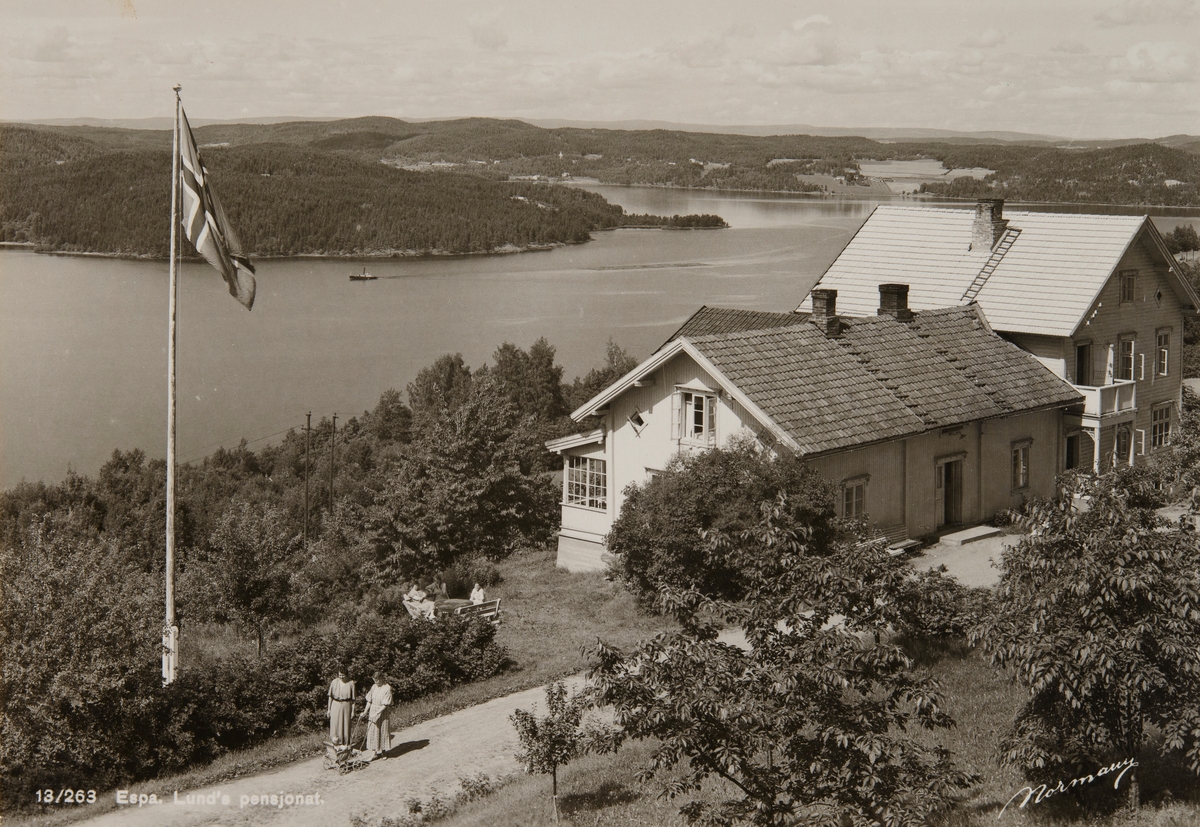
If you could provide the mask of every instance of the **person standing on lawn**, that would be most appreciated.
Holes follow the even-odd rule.
[[[330,741],[336,745],[350,744],[353,709],[356,698],[356,690],[355,683],[347,679],[347,674],[344,668],[338,668],[337,676],[331,683],[328,690],[328,712],[330,731]]]
[[[365,697],[366,706],[360,717],[368,721],[366,750],[375,754],[386,752],[390,747],[390,711],[393,704],[392,690],[383,673],[377,671],[374,675],[374,684]],[[382,757],[386,760],[386,755]]]

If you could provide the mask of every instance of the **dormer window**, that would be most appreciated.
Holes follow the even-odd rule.
[[[676,390],[673,400],[675,411],[676,437],[682,443],[707,446],[715,445],[716,439],[715,423],[717,407],[717,394],[711,391],[704,392],[686,387],[681,387]]]

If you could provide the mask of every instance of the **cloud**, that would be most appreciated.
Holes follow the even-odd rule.
[[[1057,43],[1051,47],[1051,52],[1064,54],[1081,55],[1090,54],[1091,50],[1089,46],[1084,42],[1079,40],[1065,40]]]
[[[970,37],[963,41],[962,45],[977,48],[991,48],[999,45],[1007,39],[1007,36],[994,28],[989,28],[974,36]]]
[[[1197,63],[1195,50],[1186,48],[1182,44],[1170,42],[1140,42],[1130,47],[1125,56],[1111,61],[1110,68],[1118,77],[1113,79],[1141,83],[1175,83],[1188,81],[1197,78]]]
[[[47,30],[41,36],[29,41],[5,38],[12,44],[8,52],[14,58],[41,63],[56,63],[70,61],[74,55],[74,42],[70,36],[66,26],[57,26]]]
[[[494,17],[483,18],[475,17],[468,23],[472,41],[479,48],[490,51],[496,51],[505,47],[508,43],[508,34],[501,28],[498,18]]]
[[[797,33],[802,33],[806,29],[814,27],[829,26],[831,22],[830,18],[822,14],[816,14],[793,22],[792,29]]]
[[[1197,0],[1120,0],[1095,13],[1094,18],[1099,24],[1106,27],[1167,23],[1182,23],[1186,17],[1195,14],[1197,7]]]

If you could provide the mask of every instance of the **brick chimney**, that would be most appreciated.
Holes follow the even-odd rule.
[[[913,314],[908,305],[909,284],[879,284],[880,304],[876,315],[889,315],[902,322],[912,321]]]
[[[812,309],[811,322],[829,338],[837,338],[841,331],[841,324],[836,311],[836,301],[837,293],[836,289],[816,288],[811,291]]]
[[[974,252],[990,252],[1004,234],[1009,222],[1003,218],[1004,199],[979,199],[976,204],[974,221],[972,227],[972,238],[970,250]]]

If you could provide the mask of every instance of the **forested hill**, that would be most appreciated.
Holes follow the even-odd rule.
[[[1047,145],[967,142],[884,143],[857,137],[774,136],[569,128],[545,129],[515,120],[469,119],[413,123],[382,116],[335,121],[210,125],[195,130],[217,189],[244,240],[254,255],[480,252],[586,240],[591,230],[631,225],[723,226],[719,218],[628,216],[596,195],[547,183],[583,177],[616,184],[819,193],[832,191],[876,195],[887,187],[864,180],[859,162],[935,160],[948,169],[980,168],[994,171],[982,180],[967,177],[924,184],[923,191],[936,195],[1036,201],[1200,206],[1200,143],[1180,135],[1158,142],[1082,149]],[[4,125],[0,127],[0,241],[30,241],[50,249],[165,256],[170,131],[82,127]]]
[[[371,143],[370,132],[334,137],[335,150],[321,144],[328,139],[298,141],[266,132],[255,136],[272,140],[211,141],[203,128],[196,132],[214,185],[252,256],[315,254],[368,255],[489,252],[585,241],[593,230],[625,226],[721,227],[725,223],[715,216],[632,216],[595,194],[580,189],[513,180],[489,170],[428,175],[387,166],[365,151],[341,151],[343,143]],[[0,126],[0,241],[33,243],[48,250],[164,257],[169,253],[170,134],[152,131]]]

